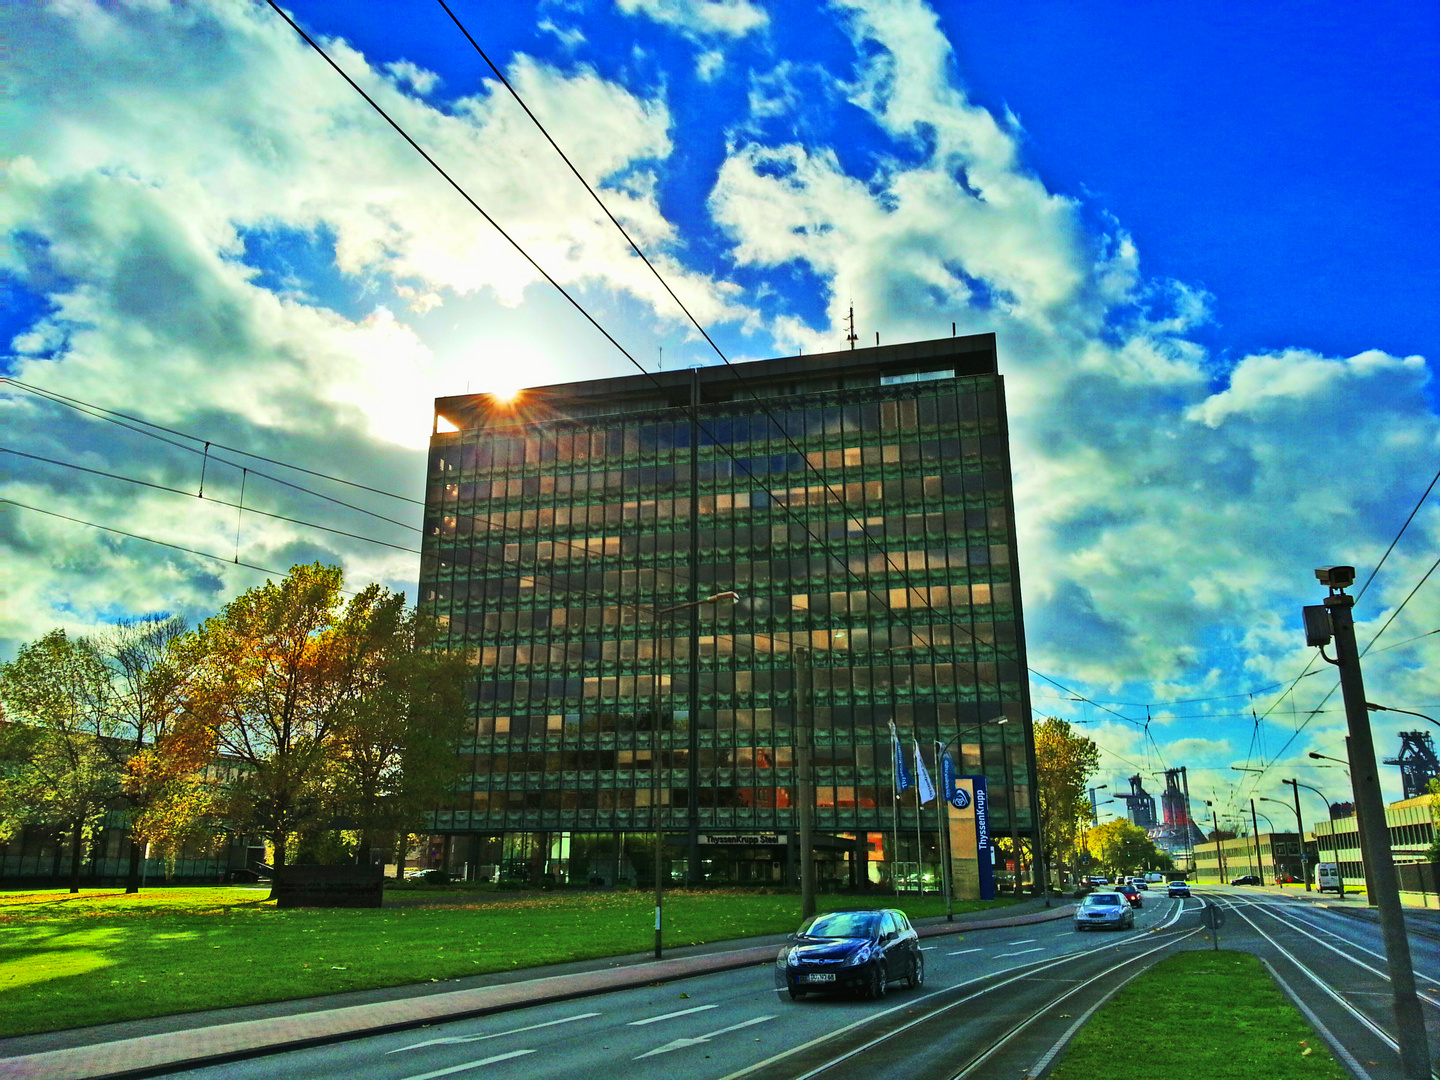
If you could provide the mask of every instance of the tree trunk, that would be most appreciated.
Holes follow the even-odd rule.
[[[126,894],[136,894],[140,891],[141,869],[141,861],[144,848],[143,844],[136,836],[132,826],[128,834],[130,842],[129,863],[125,890]]]
[[[371,832],[367,830],[361,833],[356,858],[356,865],[369,865],[371,856],[371,850],[373,843],[373,836]]]
[[[278,900],[278,882],[282,871],[285,865],[285,852],[287,833],[278,832],[273,836],[274,856],[272,867],[272,888],[268,900]]]
[[[397,866],[395,881],[404,881],[405,860],[408,852],[409,833],[402,832],[398,835],[396,852]]]
[[[73,895],[79,892],[79,888],[82,844],[82,833],[83,819],[76,818],[72,831],[71,876],[69,891]]]

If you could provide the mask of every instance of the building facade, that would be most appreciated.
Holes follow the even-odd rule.
[[[938,864],[936,804],[917,809],[913,792],[892,800],[891,725],[937,772],[936,743],[948,743],[959,773],[987,776],[995,836],[1029,842],[1036,832],[1034,768],[1003,381],[997,370],[993,334],[534,388],[506,402],[486,394],[438,399],[431,445],[420,603],[476,661],[468,788],[436,813],[432,827],[452,873],[609,882],[647,879],[651,830],[666,832],[671,876],[693,880],[791,881],[798,819],[797,724],[813,731],[815,825],[822,880],[854,884]],[[806,668],[810,695],[797,714],[796,670]]]
[[[1219,841],[1208,841],[1195,844],[1195,882],[1200,883],[1225,883],[1238,877],[1249,875],[1257,876],[1266,884],[1272,883],[1278,878],[1294,878],[1303,882],[1307,873],[1304,840],[1295,833],[1265,832],[1254,836],[1240,836]]]

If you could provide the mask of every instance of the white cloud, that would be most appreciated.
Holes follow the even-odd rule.
[[[821,278],[828,318],[818,327],[784,315],[771,327],[778,337],[807,351],[838,347],[843,319],[853,297],[862,341],[878,328],[888,342],[942,336],[954,320],[961,333],[996,331],[1007,387],[1030,662],[1096,687],[1173,683],[1176,696],[1191,696],[1218,648],[1237,658],[1225,689],[1291,678],[1308,658],[1295,623],[1315,565],[1338,561],[1373,566],[1420,489],[1440,451],[1440,423],[1431,407],[1425,362],[1372,350],[1341,359],[1303,350],[1244,358],[1223,373],[1189,333],[1208,319],[1209,297],[1184,283],[1146,280],[1135,244],[1117,224],[1098,236],[1073,201],[1051,194],[1020,158],[1017,130],[967,100],[934,12],[915,0],[844,4],[858,49],[849,98],[911,152],[880,160],[869,175],[857,174],[824,142],[766,139],[763,121],[737,132],[709,199],[740,266],[774,272],[798,265]],[[1157,723],[1166,758],[1206,768],[1226,755],[1225,717]],[[1384,579],[1394,586],[1366,598],[1366,618],[1373,627],[1425,569],[1392,560]],[[1105,733],[1107,751],[1141,760],[1150,748],[1125,729]],[[1440,548],[1440,519],[1417,520],[1410,551]],[[753,116],[766,122],[788,108],[774,93],[752,95]],[[1406,691],[1434,701],[1440,681],[1428,676]],[[1320,715],[1312,727],[1318,738],[1336,722]],[[1276,753],[1285,736],[1271,731],[1265,754]],[[1440,613],[1432,599],[1416,627]],[[752,85],[784,85],[761,74]]]
[[[629,15],[641,14],[657,22],[674,28],[687,36],[697,38],[714,36],[736,38],[743,37],[768,25],[769,17],[764,8],[747,0],[616,0],[618,9]]]
[[[422,96],[428,95],[439,86],[441,80],[438,74],[422,68],[406,59],[385,64],[385,70],[389,71],[398,84],[407,84],[418,94]]]
[[[76,3],[52,10],[26,9],[11,30],[15,73],[8,137],[7,183],[0,191],[0,268],[44,295],[53,309],[12,344],[11,374],[91,402],[346,477],[362,470],[375,486],[419,496],[433,397],[514,368],[517,355],[476,342],[438,354],[409,321],[445,305],[470,312],[523,301],[538,275],[288,28],[265,9],[227,4],[182,8]],[[437,77],[409,61],[370,61],[342,42],[328,41],[330,53],[560,281],[599,300],[626,295],[667,323],[678,313],[507,95],[481,92],[435,107],[413,95],[437,91]],[[176,609],[199,617],[256,576],[13,508],[0,515],[3,607],[0,650],[61,624],[80,630],[114,612]],[[580,66],[566,72],[521,55],[508,72],[521,93],[702,319],[746,318],[733,289],[688,271],[678,260],[674,229],[659,208],[654,174],[672,148],[668,108]],[[234,511],[37,465],[8,466],[2,491],[16,500],[233,559]],[[36,453],[193,490],[199,460],[12,394],[0,398],[12,440]],[[341,560],[354,578],[414,587],[415,556],[247,514],[238,558],[283,570],[295,559]],[[269,282],[246,258],[256,237],[294,238],[349,277],[345,288],[377,297],[350,314],[321,304],[308,268]],[[251,477],[245,502],[411,547],[418,535]],[[364,496],[364,504],[418,526],[414,507]],[[239,477],[211,460],[207,489]]]

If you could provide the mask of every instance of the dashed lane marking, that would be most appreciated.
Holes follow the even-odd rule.
[[[690,1008],[629,1022],[628,1026],[642,1026],[674,1018],[693,1014],[718,1008],[717,1004],[709,1004]]]
[[[1043,951],[1043,947],[1035,947],[1037,948],[1021,950],[1015,952],[996,955],[996,959],[1023,955],[1039,951]]]
[[[434,1039],[398,1048],[387,1052],[391,1054],[436,1045],[459,1044],[486,1040],[569,1023],[588,1018],[600,1016],[600,1012],[588,1012],[568,1017],[500,1032],[467,1036],[457,1036]]]
[[[676,1039],[669,1043],[638,1056],[633,1060],[639,1060],[704,1043],[718,1036],[760,1024],[775,1019],[775,1014],[755,1018],[696,1037]]]
[[[490,1057],[477,1061],[462,1064],[405,1078],[403,1080],[428,1080],[469,1070],[535,1053],[534,1049],[524,1049]]]
[[[970,954],[983,951],[981,948],[971,948],[969,949],[961,950],[953,952],[949,952],[945,955],[952,956]]]

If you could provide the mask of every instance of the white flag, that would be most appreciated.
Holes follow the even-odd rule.
[[[936,791],[927,770],[920,752],[918,741],[911,740],[914,748],[915,770],[918,787],[919,804],[924,805],[935,799]]]

